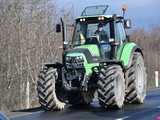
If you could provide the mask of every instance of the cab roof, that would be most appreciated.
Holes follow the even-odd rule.
[[[98,15],[86,16],[81,16],[76,18],[76,19],[89,18],[95,18],[102,17],[109,18],[113,18],[115,14],[113,15]],[[116,15],[117,18],[119,18],[123,19],[123,17],[119,15]]]
[[[101,17],[105,18],[101,21],[109,20],[115,20],[115,18],[120,20],[124,18],[123,17],[119,15],[113,14],[115,15],[102,15],[88,16],[81,16],[77,18],[76,17],[76,22],[81,21],[82,22],[85,18],[85,22],[87,19],[87,21],[94,20],[98,20],[99,18],[103,18]],[[100,21],[102,20],[99,20]]]

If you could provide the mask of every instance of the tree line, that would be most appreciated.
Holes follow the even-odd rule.
[[[59,14],[57,11],[56,1],[50,0],[0,0],[0,110],[5,111],[11,110],[19,108],[25,108],[26,92],[27,87],[26,86],[28,81],[30,84],[30,99],[31,106],[38,105],[35,102],[37,98],[36,89],[36,82],[38,73],[42,66],[42,64],[51,61],[53,62],[61,60],[61,51],[60,47],[62,44],[61,35],[55,33],[55,25],[59,20]],[[63,10],[61,14],[65,19],[66,21],[70,21],[72,14],[68,14],[72,11],[70,10]]]
[[[143,50],[144,54],[144,58],[146,67],[147,77],[148,84],[148,88],[152,88],[155,87],[155,71],[159,71],[160,72],[160,43],[159,45],[160,41],[160,26],[155,26],[157,27],[152,27],[148,30],[145,30],[141,28],[133,30],[131,33],[131,41],[135,41]]]

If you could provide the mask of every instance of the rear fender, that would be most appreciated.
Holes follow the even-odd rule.
[[[143,53],[141,48],[134,43],[128,43],[126,44],[125,44],[119,48],[117,55],[117,60],[122,61],[122,65],[123,65],[125,69],[129,68],[131,65],[133,54],[135,52],[140,52],[142,55],[143,57]]]

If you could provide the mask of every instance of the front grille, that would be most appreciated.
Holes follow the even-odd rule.
[[[69,69],[79,69],[84,67],[84,62],[83,57],[77,56],[75,57],[67,57],[66,60],[67,58],[66,63],[66,68]]]
[[[66,80],[68,81],[72,80],[71,81],[73,80],[80,81],[82,78],[83,80],[84,73],[84,69],[69,69],[71,70],[66,70],[65,75]]]
[[[69,69],[79,69],[84,67],[84,64],[82,63],[66,63],[66,68]]]

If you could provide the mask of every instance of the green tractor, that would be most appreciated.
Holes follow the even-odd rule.
[[[75,20],[75,27],[71,44],[66,44],[66,25],[61,18],[61,24],[56,25],[56,32],[62,32],[63,38],[63,57],[62,63],[48,63],[44,65],[39,75],[39,79],[37,83],[37,87],[39,102],[42,108],[47,111],[60,110],[64,108],[65,104],[70,104],[74,106],[79,105],[89,105],[95,97],[95,93],[96,93],[100,106],[104,108],[111,108],[115,107],[119,109],[123,107],[124,103],[132,103],[143,104],[146,94],[146,72],[144,62],[144,58],[143,53],[140,47],[133,42],[130,41],[128,36],[125,30],[131,27],[131,19],[124,19],[124,14],[121,17],[115,14],[111,15],[105,15],[109,6],[103,5],[100,6],[94,6],[88,7],[84,9],[81,16]],[[123,8],[123,14],[125,12],[125,8]]]

